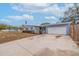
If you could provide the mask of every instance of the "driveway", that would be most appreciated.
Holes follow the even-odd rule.
[[[57,56],[61,55],[63,56],[64,55],[66,56],[69,55],[67,56],[72,55],[79,55],[78,47],[77,46],[73,40],[68,36],[62,35],[63,36],[52,35],[46,34],[42,34],[44,35],[39,35],[26,38],[24,38],[22,39],[9,42],[8,43],[0,44],[0,55],[3,56],[21,56],[19,55],[24,56],[39,56],[37,55],[42,56],[47,56],[56,55],[54,56],[59,55]]]

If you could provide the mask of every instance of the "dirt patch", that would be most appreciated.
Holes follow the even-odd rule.
[[[30,37],[35,35],[37,34],[28,33],[16,32],[0,32],[0,44],[3,43],[11,41],[16,40],[23,38]]]

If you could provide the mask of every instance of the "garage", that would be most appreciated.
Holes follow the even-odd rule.
[[[62,34],[66,35],[67,33],[68,27],[67,29],[67,24],[55,24],[53,25],[48,25],[46,28],[46,32],[49,34],[61,34],[62,36]]]

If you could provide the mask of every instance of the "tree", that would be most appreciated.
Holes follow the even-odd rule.
[[[79,4],[75,3],[74,2],[74,6],[69,8],[67,8],[69,9],[64,12],[64,17],[66,17],[66,21],[70,21],[70,17],[72,17],[73,16],[75,21],[79,19]]]
[[[65,11],[64,15],[66,15],[64,16],[65,18],[64,17],[62,22],[67,22],[68,21],[68,22],[71,22],[71,31],[72,31],[72,35],[71,35],[73,39],[78,39],[76,38],[77,35],[76,35],[77,33],[75,29],[77,27],[75,26],[76,20],[78,20],[79,19],[79,7],[78,4],[74,4],[74,6],[72,8],[69,8],[67,11]],[[66,16],[66,17],[65,16]]]
[[[0,24],[0,30],[6,29],[7,27],[8,26],[4,24]]]
[[[4,24],[0,24],[0,30],[7,29],[17,29],[17,27],[15,26]]]
[[[46,23],[42,23],[41,26],[45,26],[51,24],[47,22]]]

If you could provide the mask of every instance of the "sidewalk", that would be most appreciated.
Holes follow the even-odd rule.
[[[39,35],[31,37],[18,40],[17,40],[10,42],[2,44],[0,44],[0,56],[21,56],[19,55],[24,56],[39,55],[79,55],[79,52],[77,51],[78,47],[77,46],[72,40],[69,36],[64,36],[57,38],[56,39],[55,35],[50,35],[46,34],[48,35]],[[63,51],[62,53],[57,53],[60,52]],[[67,51],[69,52],[66,52]]]

